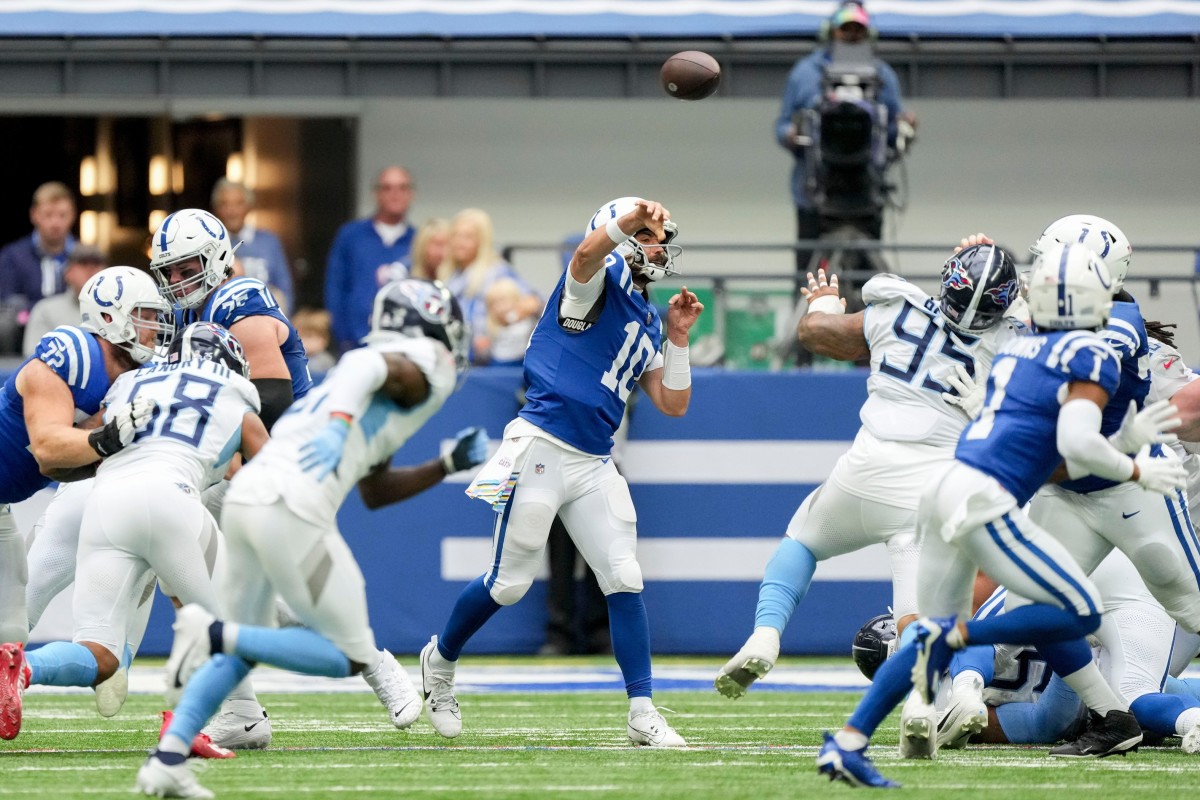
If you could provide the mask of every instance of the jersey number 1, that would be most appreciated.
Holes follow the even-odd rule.
[[[632,391],[634,383],[649,362],[654,351],[649,337],[641,333],[641,326],[637,321],[631,321],[625,327],[626,337],[610,368],[601,376],[601,383],[608,389],[617,394],[621,401],[625,402]],[[634,368],[635,362],[639,366]]]

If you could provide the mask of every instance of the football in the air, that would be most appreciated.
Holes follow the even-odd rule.
[[[701,51],[683,51],[668,58],[661,68],[660,75],[662,86],[669,95],[678,99],[692,101],[705,98],[715,93],[720,81],[720,67],[717,61],[710,55]]]

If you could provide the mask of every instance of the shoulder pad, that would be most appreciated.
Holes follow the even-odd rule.
[[[244,317],[267,314],[272,311],[278,311],[278,305],[267,286],[259,280],[251,278],[237,278],[219,287],[214,293],[207,306],[206,313],[207,320],[227,328]]]
[[[926,293],[900,276],[884,273],[870,278],[862,287],[862,297],[865,304],[882,304],[899,300],[907,301],[919,306],[931,298]]]

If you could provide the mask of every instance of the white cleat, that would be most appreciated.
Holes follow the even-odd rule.
[[[153,753],[143,764],[139,770],[136,778],[135,791],[148,796],[164,798],[214,798],[215,794],[198,783],[186,760],[173,766],[167,765]]]
[[[780,646],[780,635],[778,631],[764,626],[756,629],[743,646],[721,669],[714,682],[714,686],[720,694],[732,699],[743,697],[751,685],[757,680],[765,676],[774,666],[778,659]]]
[[[95,703],[99,714],[104,717],[113,717],[120,711],[128,695],[128,667],[119,667],[114,673],[95,687]]]
[[[915,689],[903,705],[900,719],[899,754],[902,759],[933,759],[936,755],[938,745],[936,708],[932,705],[924,703],[919,693]]]
[[[166,666],[167,685],[165,695],[167,703],[172,706],[176,704],[187,682],[195,671],[212,657],[208,628],[215,621],[215,617],[196,604],[189,604],[178,610],[174,624],[174,640]]]
[[[433,636],[428,644],[422,649],[420,657],[424,703],[431,724],[440,735],[446,738],[455,738],[461,733],[462,721],[459,705],[453,693],[455,667],[453,662],[445,662],[445,666],[435,667],[431,661],[437,645],[437,636]]]
[[[970,738],[982,732],[988,724],[988,712],[981,693],[973,687],[956,687],[949,696],[949,704],[939,720],[937,731],[937,748],[954,749],[965,748]]]
[[[229,750],[241,750],[264,749],[270,745],[273,733],[271,723],[266,711],[257,701],[245,699],[231,699],[225,701],[219,712],[202,731],[209,736],[213,744]]]
[[[391,720],[395,727],[403,730],[411,726],[419,717],[422,706],[422,699],[406,671],[397,662],[390,652],[383,650],[380,664],[372,671],[362,673],[364,679],[373,690],[384,706],[388,709]]]
[[[1200,753],[1200,723],[1196,723],[1182,738],[1181,745],[1181,752],[1192,754]]]
[[[628,718],[627,727],[627,734],[630,742],[636,745],[662,748],[675,747],[686,747],[687,743],[666,721],[660,712],[656,708],[635,715],[631,713]]]

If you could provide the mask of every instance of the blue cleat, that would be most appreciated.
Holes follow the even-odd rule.
[[[866,748],[855,751],[842,749],[831,734],[825,732],[823,745],[820,750],[816,761],[818,772],[829,776],[830,780],[840,780],[854,787],[877,788],[900,788],[900,784],[888,780],[877,771],[870,759],[865,754]]]
[[[925,703],[932,705],[935,701],[941,675],[948,668],[952,654],[951,648],[946,644],[946,635],[954,628],[956,617],[924,617],[914,623],[916,655],[912,671],[912,679],[914,687],[920,694]]]

